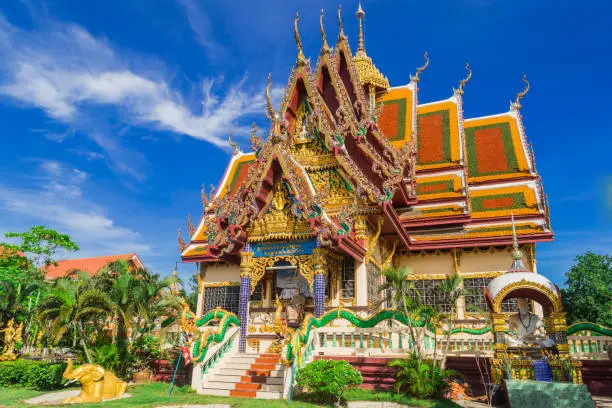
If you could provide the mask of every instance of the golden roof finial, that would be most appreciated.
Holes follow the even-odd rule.
[[[322,50],[324,54],[330,52],[330,48],[327,42],[326,36],[323,24],[324,9],[321,9],[320,20],[320,30],[323,42]]]
[[[361,52],[365,53],[365,45],[363,27],[363,19],[365,15],[365,13],[361,5],[361,1],[358,4],[358,9],[356,13],[356,16],[359,21],[358,45],[357,52]]]
[[[233,133],[234,133],[233,129],[231,129],[228,137],[228,141],[230,145],[233,149],[233,154],[236,155],[240,153],[240,149],[238,145],[232,139]]]
[[[466,62],[465,67],[468,73],[466,78],[462,79],[459,84],[459,88],[455,90],[455,93],[459,95],[463,95],[464,91],[463,92],[463,88],[467,82],[471,79],[472,75],[472,71],[469,65],[470,64]]]
[[[270,72],[267,77],[268,81],[268,85],[266,87],[266,96],[267,108],[268,112],[266,113],[266,117],[272,122],[274,123],[276,119],[276,115],[273,108],[271,100],[270,90],[272,85],[271,74]]]
[[[341,17],[342,7],[340,4],[338,7],[337,17],[338,17],[339,32],[339,36],[338,38],[339,40],[346,39],[346,38],[343,27],[342,19]]]
[[[178,228],[178,234],[177,239],[178,243],[178,247],[181,252],[185,249],[186,245],[186,244],[183,238],[182,237],[182,232],[181,228]]]
[[[207,196],[206,193],[206,189],[203,183],[202,182],[201,193],[201,199],[204,211],[209,204],[209,201]]]
[[[305,62],[305,57],[303,52],[302,43],[299,35],[298,26],[299,18],[299,14],[297,11],[296,14],[294,22],[294,36],[296,44],[298,49],[298,53],[297,62],[298,66],[304,65],[306,61]]]
[[[252,146],[252,150],[256,152],[260,149],[261,149],[263,145],[263,141],[261,137],[257,135],[259,129],[258,128],[255,122],[252,122],[251,129],[250,139]]]
[[[187,225],[188,223],[188,232],[190,237],[194,237],[193,236],[196,230],[195,226],[193,225],[191,216],[188,212]]]
[[[516,99],[513,105],[514,108],[518,110],[522,107],[520,103],[520,101],[528,92],[530,88],[530,85],[525,74],[522,75],[522,80],[525,84],[525,86],[524,90],[516,94]]]
[[[421,73],[429,66],[430,60],[428,56],[428,52],[426,50],[424,53],[425,64],[422,66],[416,69],[416,73],[414,76],[410,76],[411,81],[418,83],[420,78],[419,78]]]

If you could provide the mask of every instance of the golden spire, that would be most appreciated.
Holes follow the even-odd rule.
[[[374,111],[376,99],[381,97],[389,88],[389,84],[387,79],[378,69],[374,64],[371,58],[365,52],[363,28],[363,19],[365,14],[360,2],[356,14],[359,21],[359,28],[358,47],[353,59],[359,78],[360,83],[368,90],[370,101],[370,111]]]
[[[411,81],[418,83],[420,78],[419,78],[421,73],[429,66],[430,61],[427,50],[424,54],[425,64],[422,66],[416,69],[416,73],[414,76],[410,76]]]
[[[525,84],[525,86],[524,90],[516,94],[516,99],[512,107],[517,110],[521,108],[520,100],[527,94],[530,88],[530,86],[529,82],[528,82],[525,74],[522,75],[522,80]]]
[[[512,257],[513,261],[510,268],[509,272],[527,272],[529,271],[525,266],[522,259],[522,253],[519,247],[518,239],[517,237],[514,219],[513,213],[511,213],[512,231],[513,244]]]
[[[233,149],[233,154],[236,155],[240,153],[240,149],[238,145],[233,140],[232,142],[233,129],[231,129],[228,137],[228,141],[230,145]]]
[[[274,123],[276,119],[276,115],[273,108],[271,100],[270,90],[272,85],[271,74],[270,72],[267,77],[268,81],[268,85],[266,87],[266,96],[267,108],[268,112],[266,113],[266,117],[272,122]]]
[[[321,9],[320,20],[320,30],[323,42],[322,51],[323,53],[327,53],[330,52],[330,48],[327,42],[326,35],[324,29],[323,23],[324,9]]]
[[[358,45],[357,52],[365,52],[364,36],[363,29],[363,19],[365,15],[365,13],[361,5],[361,2],[359,2],[358,7],[358,9],[356,13],[356,16],[359,21]]]
[[[467,82],[471,79],[472,75],[472,71],[469,65],[470,64],[466,62],[465,67],[468,73],[466,78],[462,79],[459,84],[459,88],[455,90],[455,94],[462,95],[464,94],[463,88]]]
[[[298,49],[298,53],[297,62],[298,66],[305,65],[306,61],[303,51],[302,44],[299,34],[298,27],[299,18],[299,14],[300,13],[296,12],[296,16],[294,22],[294,36],[296,44]]]
[[[340,4],[338,7],[337,17],[338,17],[339,32],[339,36],[338,38],[339,40],[346,39],[346,38],[343,27],[342,19],[341,17],[342,7]]]

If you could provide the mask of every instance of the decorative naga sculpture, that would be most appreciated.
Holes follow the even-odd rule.
[[[106,371],[103,367],[93,364],[84,364],[73,370],[72,360],[69,359],[63,377],[67,379],[71,382],[78,381],[82,384],[81,394],[67,399],[62,402],[65,403],[98,402],[111,399],[120,398],[126,391],[127,387],[127,383],[117,378],[113,373]]]

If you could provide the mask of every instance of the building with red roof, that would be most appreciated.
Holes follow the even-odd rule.
[[[51,265],[47,267],[45,275],[46,275],[46,279],[55,279],[66,276],[70,272],[75,271],[86,271],[91,277],[97,273],[108,264],[119,260],[123,260],[127,262],[130,267],[135,269],[144,268],[144,265],[136,253],[130,253],[128,254],[124,254],[85,258],[58,261],[56,265]]]

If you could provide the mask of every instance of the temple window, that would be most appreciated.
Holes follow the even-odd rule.
[[[353,298],[355,294],[355,264],[354,259],[350,256],[345,256],[343,260],[342,266],[341,289],[341,298]]]
[[[373,307],[377,309],[380,304],[381,300],[381,271],[377,266],[372,263],[368,263],[366,267],[367,277],[367,282],[368,304]]]
[[[253,301],[262,301],[263,297],[263,280],[258,282],[251,296],[250,300]]]
[[[484,290],[489,283],[494,278],[465,278],[463,281],[465,292],[466,290],[465,299],[465,310],[469,313],[486,313],[487,309],[487,306],[484,294]],[[515,312],[517,309],[517,299],[507,299],[502,302],[502,312]]]
[[[420,296],[420,303],[424,305],[431,306],[444,313],[447,313],[451,311],[451,304],[447,300],[445,294],[439,289],[444,280],[434,280],[431,279],[427,280],[414,280],[413,283]]]
[[[237,314],[239,310],[240,284],[234,284],[236,285],[227,286],[205,287],[204,290],[204,313],[209,311],[218,307],[222,308]]]

